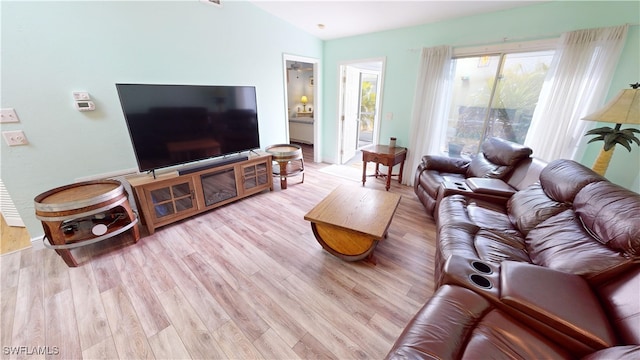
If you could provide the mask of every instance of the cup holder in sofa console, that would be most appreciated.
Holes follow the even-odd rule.
[[[474,269],[481,273],[486,274],[491,274],[493,271],[489,265],[485,263],[477,261],[472,261],[472,263],[471,264]]]
[[[486,289],[491,289],[492,285],[491,281],[485,277],[481,275],[475,274],[471,274],[469,277],[472,283],[479,287]]]
[[[441,278],[439,279],[439,285],[447,284],[461,286],[478,293],[486,297],[492,301],[499,301],[500,289],[500,271],[499,267],[485,261],[478,259],[470,259],[452,254],[445,262],[441,272]]]

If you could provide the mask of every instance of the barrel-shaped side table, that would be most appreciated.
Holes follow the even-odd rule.
[[[45,247],[53,249],[60,255],[68,266],[73,267],[78,265],[70,250],[77,247],[84,246],[108,239],[125,232],[131,230],[136,243],[139,239],[138,218],[132,210],[128,201],[127,194],[122,184],[115,180],[96,180],[76,183],[56,188],[34,197],[36,216],[42,223],[45,234],[43,240]]]
[[[279,167],[273,167],[274,175],[280,177],[280,183],[281,189],[287,189],[287,178],[291,176],[302,174],[302,182],[304,182],[304,160],[301,146],[294,144],[277,144],[275,145],[267,146],[264,150],[272,155],[272,160],[278,163]]]

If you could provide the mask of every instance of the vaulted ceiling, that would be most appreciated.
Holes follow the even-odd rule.
[[[499,1],[438,1],[424,0],[402,1],[372,1],[358,0],[346,1],[324,0],[296,0],[284,1],[262,0],[249,0],[257,6],[268,12],[321,39],[327,40],[435,22],[478,14],[494,12],[519,7],[528,6],[549,0],[539,0],[527,1],[521,0]]]

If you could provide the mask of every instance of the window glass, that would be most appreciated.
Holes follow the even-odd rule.
[[[450,156],[477,154],[484,139],[494,136],[522,144],[526,136],[545,77],[553,56],[554,51],[537,51],[522,53],[492,54],[454,59],[452,63],[454,67],[454,76],[452,92],[450,114],[447,126],[447,135],[448,151]]]

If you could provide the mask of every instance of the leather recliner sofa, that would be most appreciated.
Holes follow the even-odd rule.
[[[539,181],[513,194],[504,205],[456,194],[442,198],[436,216],[437,242],[435,264],[435,280],[438,285],[442,283],[442,269],[447,258],[453,255],[480,260],[498,265],[507,260],[526,262],[579,275],[595,281],[621,270],[637,261],[640,254],[640,195],[614,184],[580,164],[570,160],[557,160],[548,164],[540,173]]]
[[[616,185],[582,165],[569,160],[556,160],[541,168],[537,182],[517,189],[503,201],[479,197],[467,190],[457,193],[440,184],[433,206],[437,232],[437,245],[435,271],[436,292],[408,324],[389,353],[387,358],[578,358],[601,359],[640,358],[640,195]],[[424,188],[416,188],[419,199]],[[424,172],[424,166],[418,166],[418,172]],[[428,213],[431,205],[425,204]]]
[[[531,157],[532,152],[530,148],[498,138],[493,137],[487,139],[482,145],[482,151],[472,159],[453,158],[435,155],[427,155],[423,156],[415,174],[414,185],[414,191],[426,209],[429,215],[434,216],[439,197],[443,196],[441,192],[443,183],[465,183],[468,178],[500,179],[515,191],[522,189],[538,180],[539,173],[546,164],[540,160]],[[477,198],[482,198],[498,202],[503,194],[495,192],[477,192],[472,195]]]
[[[614,280],[592,290],[582,277],[529,264],[509,261],[504,263],[501,270],[507,272],[501,285],[513,287],[508,294],[493,300],[478,292],[462,286],[446,284],[440,287],[408,324],[388,354],[386,359],[608,359],[638,359],[640,355],[639,313],[638,294],[640,283],[640,271],[637,267]],[[563,285],[555,289],[550,289],[550,281],[554,286]]]

